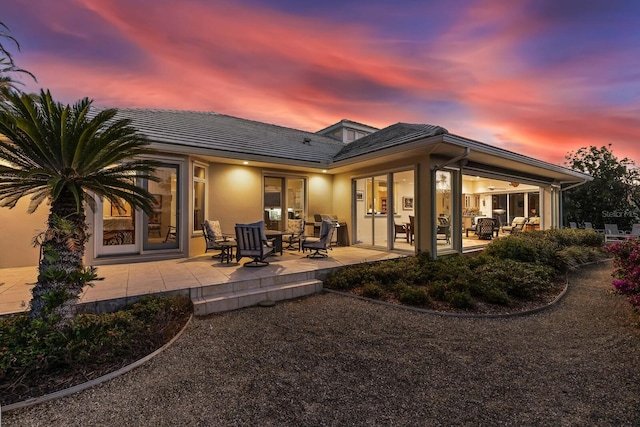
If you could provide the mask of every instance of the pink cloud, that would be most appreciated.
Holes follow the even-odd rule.
[[[392,43],[376,42],[380,36],[364,25],[338,26],[332,22],[290,15],[254,5],[250,9],[241,3],[218,1],[214,4],[183,1],[178,8],[171,2],[78,0],[79,4],[92,13],[94,19],[140,53],[140,60],[133,64],[108,63],[99,59],[62,57],[53,52],[28,56],[27,68],[35,72],[43,86],[52,88],[54,95],[72,101],[84,95],[95,99],[97,105],[207,110],[315,131],[345,117],[383,128],[397,121],[423,122],[443,125],[453,132],[559,164],[567,151],[586,145],[602,145],[613,141],[615,153],[640,160],[635,143],[639,136],[638,112],[608,109],[593,104],[594,84],[583,79],[565,77],[586,64],[563,64],[545,70],[528,68],[519,49],[522,42],[545,30],[545,22],[527,20],[518,10],[500,1],[459,10],[459,21],[411,58],[394,51]],[[66,5],[45,10],[43,20],[60,32],[76,34],[70,26],[73,11]],[[438,111],[434,106],[441,102],[458,105],[450,112]],[[458,129],[478,133],[462,134]]]

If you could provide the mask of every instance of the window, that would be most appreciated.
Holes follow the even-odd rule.
[[[201,225],[206,218],[206,195],[207,173],[208,172],[206,166],[194,163],[193,168],[193,231],[201,231]]]

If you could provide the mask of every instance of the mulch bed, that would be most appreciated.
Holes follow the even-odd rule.
[[[79,366],[72,370],[55,372],[27,379],[23,378],[10,383],[0,382],[0,405],[7,405],[39,397],[75,386],[95,379],[120,369],[152,353],[173,339],[186,324],[192,313],[184,313],[179,317],[171,319],[165,324],[155,326],[157,330],[158,336],[162,336],[161,344],[154,347],[132,345],[132,351],[124,357],[117,360],[109,360],[101,363]],[[148,340],[157,342],[157,340]]]

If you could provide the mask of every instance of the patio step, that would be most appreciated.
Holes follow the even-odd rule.
[[[267,286],[250,287],[246,289],[215,293],[207,295],[195,296],[191,297],[194,307],[194,315],[199,316],[224,312],[256,305],[261,302],[266,300],[275,301],[287,300],[313,294],[321,291],[323,286],[323,281],[315,279],[308,279],[310,280],[297,281],[285,283],[272,284]]]

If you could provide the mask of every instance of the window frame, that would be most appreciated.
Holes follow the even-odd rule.
[[[201,183],[204,187],[203,191],[202,210],[203,211],[202,215],[203,221],[207,219],[208,207],[208,193],[207,191],[208,185],[209,165],[205,163],[197,161],[192,161],[192,167],[191,204],[191,218],[193,223],[191,232],[194,234],[202,234],[202,230],[201,225],[197,223],[195,219],[196,203],[196,183]],[[204,171],[204,178],[196,177],[196,172],[197,168],[202,168]]]

